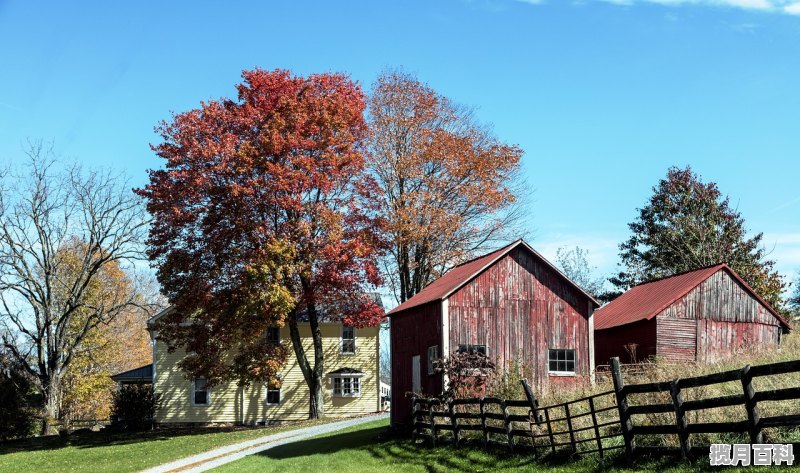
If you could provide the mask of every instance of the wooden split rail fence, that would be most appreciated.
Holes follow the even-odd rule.
[[[652,447],[637,447],[636,437],[677,435],[681,454],[685,458],[691,449],[690,434],[747,433],[752,443],[762,443],[762,429],[769,427],[800,426],[800,402],[797,413],[762,418],[758,406],[759,402],[794,400],[800,399],[800,386],[773,390],[756,391],[753,385],[753,378],[800,372],[800,360],[750,367],[707,375],[655,383],[625,384],[617,357],[611,359],[613,390],[549,406],[540,406],[526,381],[522,381],[526,400],[507,400],[491,397],[444,400],[418,397],[412,399],[413,437],[427,439],[435,446],[440,441],[450,441],[457,446],[466,441],[479,441],[484,446],[499,445],[510,449],[532,449],[535,454],[574,454],[597,453],[601,456],[608,450],[624,448],[629,457],[639,450],[647,450]],[[741,421],[689,423],[687,412],[742,405],[747,418]],[[740,381],[742,393],[684,401],[684,394],[688,389]],[[675,422],[657,424],[635,422],[635,416],[672,413]],[[672,402],[636,402],[637,395],[661,393]]]

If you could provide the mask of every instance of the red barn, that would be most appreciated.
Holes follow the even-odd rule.
[[[635,286],[613,301],[599,309],[595,315],[595,342],[597,364],[606,364],[611,356],[619,356],[623,362],[631,363],[655,356],[674,361],[710,362],[746,347],[779,347],[782,335],[789,328],[786,320],[747,285],[735,271],[725,264],[719,264]]]
[[[482,351],[500,367],[510,360],[516,360],[533,369],[537,387],[552,382],[573,383],[591,376],[593,365],[593,311],[600,304],[523,241],[519,240],[500,249],[457,266],[388,313],[391,326],[392,394],[391,420],[393,425],[409,424],[410,418],[410,395],[413,391],[435,396],[443,390],[443,377],[432,370],[432,361],[460,350]]]

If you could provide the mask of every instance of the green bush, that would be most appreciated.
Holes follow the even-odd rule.
[[[152,385],[144,384],[140,385],[123,385],[113,394],[112,415],[112,424],[116,427],[125,430],[147,430],[153,427],[155,413],[160,404],[160,395],[154,393]]]
[[[20,370],[13,366],[0,362],[0,440],[5,440],[30,436],[34,427],[36,409],[32,402],[33,385],[30,379]]]

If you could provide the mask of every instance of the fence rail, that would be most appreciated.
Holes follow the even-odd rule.
[[[429,440],[434,447],[439,441],[449,440],[457,446],[468,440],[478,440],[483,446],[500,445],[512,451],[521,448],[532,449],[535,455],[545,452],[552,454],[574,454],[597,453],[602,457],[606,451],[623,448],[629,457],[637,451],[636,437],[658,435],[677,435],[680,453],[685,459],[691,450],[691,434],[746,433],[752,443],[763,443],[763,428],[774,427],[800,426],[800,412],[762,418],[758,405],[762,402],[800,400],[800,386],[758,391],[753,387],[753,379],[760,377],[800,372],[800,360],[756,366],[699,376],[652,383],[625,384],[618,357],[610,360],[613,390],[547,406],[540,406],[527,382],[522,380],[525,400],[508,400],[491,397],[444,400],[433,398],[413,397],[412,402],[413,437]],[[703,410],[742,405],[747,418],[723,422],[689,422],[688,414]],[[741,393],[697,399],[685,400],[687,390],[737,381],[741,386]],[[674,414],[674,422],[641,424],[634,421],[634,416],[666,414]],[[654,393],[664,398],[662,402],[631,403],[634,397]]]

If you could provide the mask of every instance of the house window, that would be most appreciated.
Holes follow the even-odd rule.
[[[281,331],[280,327],[268,327],[266,334],[267,341],[274,344],[281,344]]]
[[[341,354],[355,354],[356,350],[356,333],[354,327],[347,327],[343,326],[341,333]]]
[[[342,376],[333,377],[333,395],[337,397],[360,397],[360,377]]]
[[[427,353],[427,369],[428,375],[433,375],[435,372],[435,363],[438,359],[438,346],[429,346]]]
[[[268,387],[266,394],[266,404],[271,405],[275,405],[280,404],[281,400],[281,388],[273,389]]]
[[[550,373],[561,374],[566,374],[575,375],[575,350],[571,349],[548,349],[548,370]]]
[[[467,353],[472,354],[479,353],[486,356],[487,352],[485,345],[465,344],[460,344],[458,347],[458,353]]]
[[[206,405],[210,404],[210,388],[205,378],[194,378],[192,385],[193,394],[192,392],[192,404],[199,406]]]

